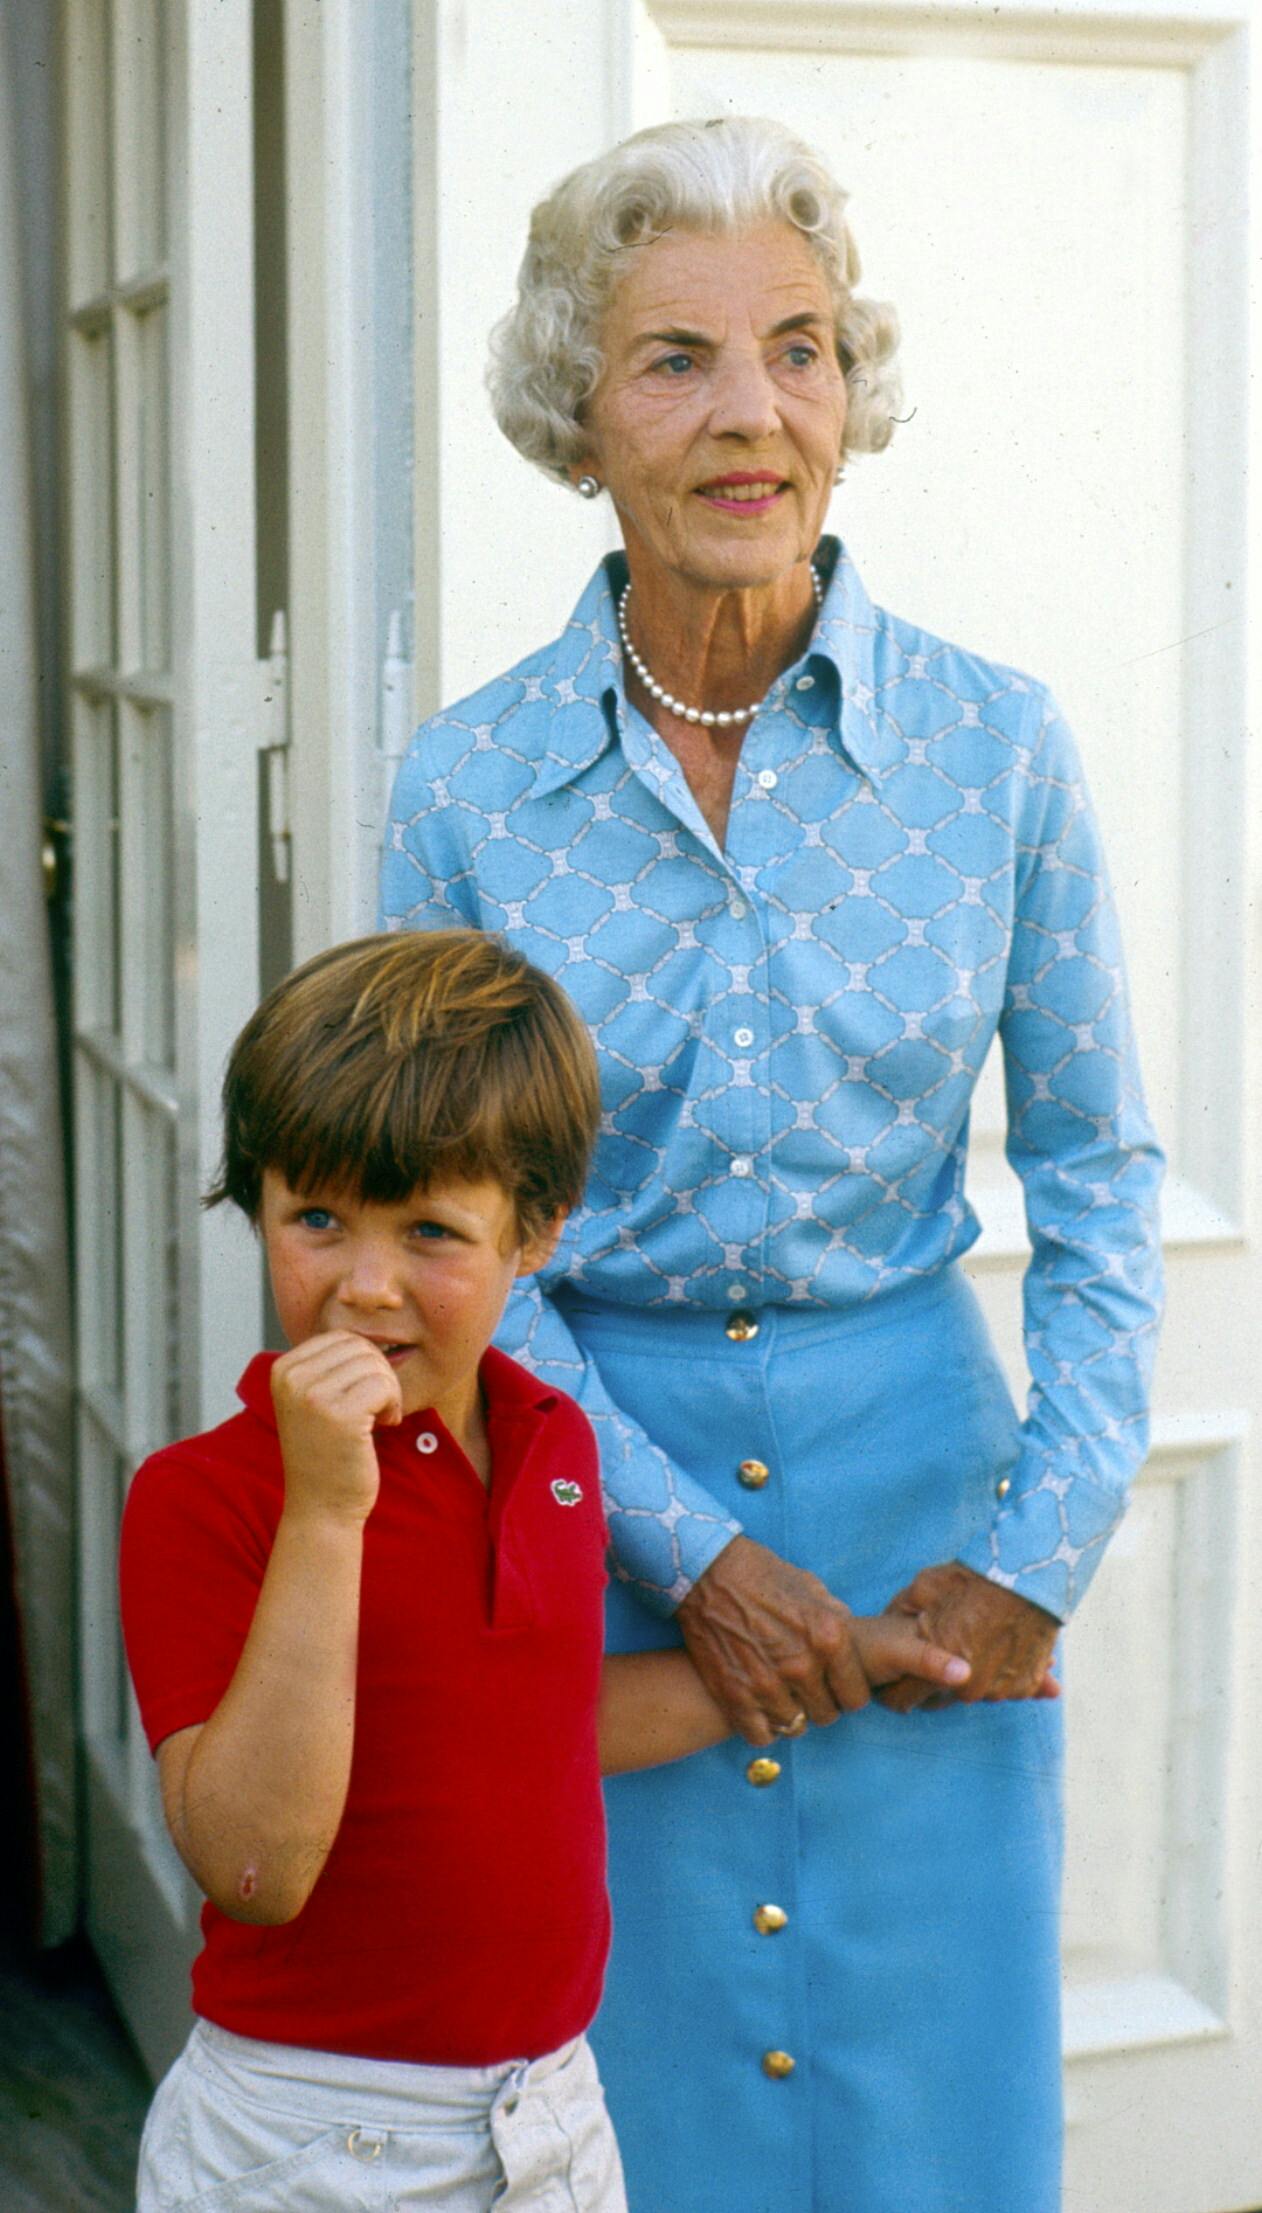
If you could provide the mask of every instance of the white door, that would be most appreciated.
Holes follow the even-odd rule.
[[[143,2054],[156,2071],[188,2029],[186,1962],[194,1944],[195,1896],[162,1830],[151,1764],[123,1667],[114,1594],[119,1511],[134,1467],[154,1447],[231,1412],[235,1377],[261,1341],[260,1273],[247,1232],[197,1205],[218,1153],[217,1096],[225,1049],[257,996],[257,787],[260,707],[255,654],[252,272],[251,15],[249,0],[68,0],[64,10],[68,544],[75,848],[74,1053],[81,1554],[80,1633],[88,1818],[89,1931]]]
[[[1258,637],[1247,629],[1245,492],[1251,361],[1257,410],[1259,335],[1248,323],[1246,206],[1261,139],[1246,69],[1254,11],[1200,0],[1040,4],[845,5],[842,0],[539,0],[528,12],[470,0],[457,8],[418,7],[417,213],[419,290],[417,620],[421,707],[457,694],[554,632],[600,547],[602,523],[520,463],[496,436],[479,383],[485,332],[510,299],[530,204],[564,169],[633,127],[673,114],[772,113],[820,147],[850,192],[867,289],[901,308],[910,417],[887,455],[853,464],[833,513],[878,600],[1052,682],[1079,733],[1108,844],[1126,934],[1149,1091],[1173,1163],[1165,1221],[1171,1292],[1150,1456],[1133,1507],[1066,1645],[1071,1747],[1065,1945],[1069,2206],[1073,2213],[1230,2213],[1262,2203],[1262,1778],[1258,1418],[1260,1108],[1257,942],[1245,934],[1258,865],[1256,738],[1249,808],[1245,749],[1250,700],[1257,729]],[[1002,1160],[1000,1094],[992,1070],[978,1111],[974,1193],[986,1230],[973,1270],[1020,1392],[1020,1200]]]

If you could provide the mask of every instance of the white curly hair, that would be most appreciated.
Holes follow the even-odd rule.
[[[728,234],[771,220],[787,220],[803,234],[822,267],[834,305],[836,345],[849,396],[842,453],[884,450],[891,438],[901,394],[895,358],[900,331],[893,307],[854,295],[860,261],[844,212],[847,196],[815,153],[777,122],[755,116],[667,123],[641,131],[564,177],[533,211],[515,304],[492,333],[488,386],[497,423],[516,449],[551,475],[569,482],[568,470],[586,454],[581,412],[604,371],[599,336],[605,311],[633,249],[672,228]]]

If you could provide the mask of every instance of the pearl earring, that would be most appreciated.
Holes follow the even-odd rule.
[[[601,489],[599,481],[593,475],[585,473],[578,479],[576,488],[581,496],[589,500],[593,499],[598,496]]]

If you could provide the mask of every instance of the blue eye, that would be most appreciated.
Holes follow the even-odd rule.
[[[330,1210],[316,1206],[302,1208],[298,1218],[304,1226],[317,1231],[326,1229],[334,1225],[336,1219]]]
[[[815,347],[802,343],[796,343],[787,349],[787,355],[792,366],[802,368],[812,366],[818,357]]]
[[[450,1237],[452,1233],[447,1226],[436,1221],[425,1219],[413,1224],[413,1233],[420,1237],[429,1240],[440,1240]]]
[[[662,358],[655,364],[656,368],[667,373],[673,378],[676,374],[690,370],[693,366],[692,357],[684,353],[677,353]]]

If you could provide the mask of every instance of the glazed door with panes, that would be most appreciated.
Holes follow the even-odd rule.
[[[896,300],[903,320],[907,418],[887,455],[852,462],[831,514],[879,602],[1052,683],[1079,733],[1122,910],[1149,1093],[1171,1160],[1164,1224],[1170,1291],[1149,1458],[1132,1509],[1065,1644],[1070,1768],[1064,1966],[1069,2213],[1232,2213],[1262,2205],[1262,1841],[1260,1511],[1262,1253],[1259,1249],[1259,633],[1250,613],[1245,547],[1256,543],[1259,311],[1250,301],[1249,197],[1259,174],[1258,12],[1218,0],[847,5],[843,0],[541,0],[527,12],[468,0],[459,10],[417,9],[417,134],[419,687],[423,706],[458,696],[557,632],[602,545],[607,522],[531,472],[496,436],[469,356],[510,301],[530,204],[567,168],[638,126],[674,116],[769,113],[820,147],[848,189],[869,292]],[[1002,1159],[1002,1092],[992,1067],[974,1115],[973,1193],[985,1230],[971,1268],[1021,1396],[1020,1279],[1026,1253],[1019,1192]]]
[[[81,1561],[79,1594],[90,1934],[140,2048],[155,2071],[167,2062],[188,2027],[186,1961],[194,1944],[196,1897],[162,1830],[153,1770],[123,1665],[114,1591],[120,1509],[134,1468],[153,1447],[231,1410],[234,1377],[261,1340],[259,1271],[247,1234],[197,1204],[215,1157],[217,1091],[225,1049],[257,995],[257,752],[264,709],[256,659],[250,0],[66,0],[63,17],[66,446],[74,856],[73,1051]]]

